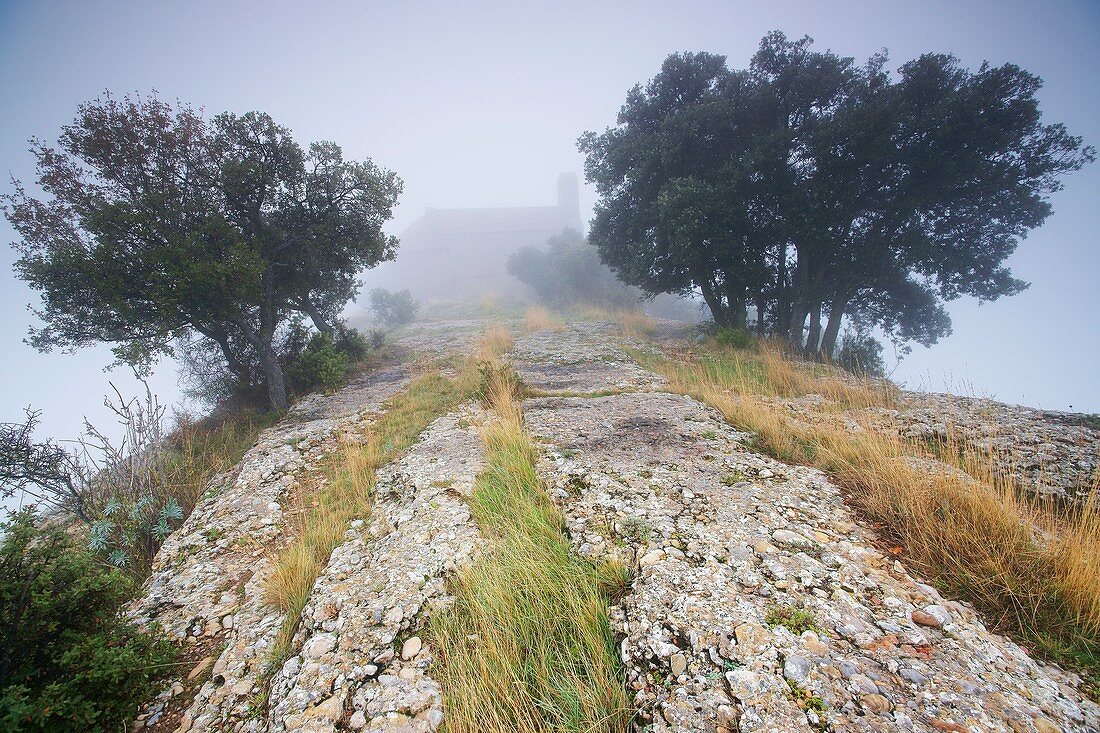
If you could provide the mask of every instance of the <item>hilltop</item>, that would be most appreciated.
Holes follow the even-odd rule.
[[[1084,731],[1100,729],[1100,710],[1079,675],[1045,660],[1070,637],[1096,640],[1095,618],[1078,615],[1073,629],[1023,625],[981,594],[983,567],[952,568],[920,541],[959,542],[961,538],[891,526],[861,482],[856,459],[835,456],[844,434],[863,441],[872,431],[897,448],[918,437],[930,452],[895,465],[980,492],[1012,490],[1020,499],[1014,510],[1038,522],[1060,506],[1088,516],[1087,483],[1100,435],[1063,417],[986,401],[909,393],[821,367],[781,361],[766,349],[737,354],[696,342],[683,326],[633,316],[571,322],[536,312],[523,323],[469,320],[416,323],[397,342],[402,362],[362,376],[338,391],[302,399],[279,424],[264,431],[235,470],[218,478],[183,526],[166,541],[131,615],[144,624],[158,624],[185,649],[185,672],[141,714],[139,727],[152,730],[323,731],[537,730],[665,730],[672,731],[945,730]],[[972,506],[941,506],[939,522],[959,526]],[[1003,552],[995,521],[973,542]],[[748,419],[760,409],[783,422],[776,431]],[[1032,542],[1063,540],[1036,526]],[[1054,491],[1060,502],[1028,503]],[[1045,604],[1041,590],[1018,599]]]

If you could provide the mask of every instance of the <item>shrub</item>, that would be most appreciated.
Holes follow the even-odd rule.
[[[597,251],[575,230],[567,229],[563,233],[548,240],[546,250],[529,247],[520,248],[509,257],[506,267],[509,273],[532,288],[538,300],[547,305],[561,307],[574,305],[579,302],[617,307],[635,304],[641,296],[641,291],[624,285],[609,268],[602,264]]]
[[[477,368],[479,379],[476,395],[486,407],[491,405],[496,392],[502,391],[511,398],[518,401],[523,399],[528,389],[514,369],[509,365],[486,361],[478,363]]]
[[[175,657],[172,645],[140,630],[118,616],[119,607],[132,595],[132,582],[116,570],[101,565],[60,530],[36,527],[33,510],[23,510],[2,525],[4,535],[0,551],[0,728],[15,733],[41,731],[106,730],[125,728],[136,712],[138,705],[156,694],[156,681]]]
[[[755,339],[746,329],[726,326],[720,326],[715,331],[714,337],[719,344],[739,349],[744,349],[749,348],[754,345]]]
[[[853,373],[875,377],[884,377],[886,373],[886,366],[882,356],[883,347],[875,338],[865,331],[858,330],[846,330],[842,336],[841,342],[834,356],[834,363]]]
[[[373,349],[381,349],[385,342],[385,332],[381,329],[372,329],[370,332],[370,342]]]
[[[380,322],[388,328],[396,328],[415,320],[420,305],[414,300],[409,290],[394,292],[381,288],[371,290],[370,297],[370,308]]]
[[[351,362],[356,362],[364,359],[372,347],[376,349],[380,347],[369,344],[366,338],[357,329],[342,327],[337,329],[337,336],[334,342],[336,349],[340,352],[347,355]]]
[[[298,389],[304,391],[319,386],[327,390],[336,389],[342,384],[346,376],[350,362],[348,354],[338,349],[332,338],[325,334],[317,334],[312,338],[307,346],[291,365],[290,372]]]

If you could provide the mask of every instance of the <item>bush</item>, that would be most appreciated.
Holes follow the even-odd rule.
[[[714,338],[719,344],[739,349],[745,349],[749,348],[755,344],[755,339],[746,329],[726,326],[722,326],[715,329]]]
[[[882,356],[883,347],[875,338],[865,331],[857,329],[844,331],[839,347],[834,355],[834,362],[838,365],[852,373],[880,378],[886,375],[886,366]]]
[[[140,704],[157,693],[156,681],[176,657],[173,646],[137,628],[119,617],[120,606],[130,598],[134,587],[126,576],[97,562],[91,554],[79,548],[61,530],[36,527],[33,510],[23,510],[1,525],[4,536],[0,546],[0,672],[0,729],[15,732],[125,729]]]
[[[370,293],[370,307],[378,321],[388,328],[396,328],[415,320],[420,305],[414,300],[408,289],[397,292],[392,292],[382,288],[375,288]]]
[[[360,361],[366,357],[372,346],[358,329],[341,327],[337,331],[337,336],[334,342],[336,349],[340,352],[347,355],[351,362]],[[380,345],[372,348],[378,349]]]
[[[623,285],[609,268],[602,264],[597,251],[576,230],[566,229],[563,233],[548,240],[546,251],[530,247],[520,248],[509,257],[506,267],[509,273],[532,288],[539,301],[554,308],[584,303],[612,307],[635,305],[642,295],[640,290]]]
[[[291,365],[290,372],[297,388],[302,392],[319,386],[327,390],[333,390],[339,387],[346,377],[350,361],[348,354],[338,349],[332,338],[324,334],[316,334]]]

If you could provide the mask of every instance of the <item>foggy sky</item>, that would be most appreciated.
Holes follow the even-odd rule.
[[[1088,143],[1100,144],[1100,3],[1092,2],[875,2],[488,3],[52,2],[0,2],[0,162],[3,172],[30,183],[34,175],[25,140],[34,135],[53,142],[80,103],[103,92],[149,91],[204,107],[208,115],[261,109],[292,130],[300,144],[323,138],[337,141],[352,160],[368,157],[400,174],[406,189],[389,232],[398,233],[428,207],[552,205],[558,172],[583,170],[574,142],[581,132],[611,126],[630,86],[654,76],[666,55],[680,50],[725,53],[732,67],[745,67],[763,34],[772,29],[815,38],[815,47],[862,59],[884,47],[890,50],[892,69],[924,51],[951,51],[974,69],[984,60],[1016,63],[1046,80],[1039,96],[1046,121],[1061,121]],[[1033,283],[1024,294],[980,307],[967,299],[950,304],[955,334],[931,349],[916,346],[893,375],[908,385],[975,393],[1042,407],[1100,412],[1100,388],[1094,371],[1100,359],[1096,320],[1100,307],[1098,232],[1100,228],[1100,163],[1067,178],[1048,223],[1025,240],[1010,263],[1015,275]],[[42,355],[21,343],[31,319],[24,307],[36,297],[11,275],[13,231],[5,220],[0,223],[0,421],[17,420],[28,403],[45,411],[41,436],[75,437],[84,414],[101,421],[108,378],[132,391],[124,370],[102,373],[111,358],[106,349]],[[161,369],[152,383],[165,402],[177,397],[171,367]],[[587,187],[581,194],[582,215],[587,218],[596,195]]]

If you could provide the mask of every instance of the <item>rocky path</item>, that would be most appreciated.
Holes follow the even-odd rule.
[[[715,411],[693,399],[661,392],[664,380],[630,360],[613,325],[588,323],[520,337],[510,359],[525,382],[544,396],[524,401],[527,428],[541,448],[539,471],[562,510],[576,551],[592,557],[617,556],[637,569],[630,591],[611,610],[640,731],[1014,731],[1100,732],[1100,708],[1080,695],[1074,675],[1032,661],[1019,646],[987,630],[969,608],[945,598],[875,549],[872,536],[855,522],[836,487],[817,470],[783,465],[747,449],[748,436],[733,429]],[[380,470],[372,515],[352,522],[312,590],[288,660],[277,671],[264,669],[283,614],[264,604],[263,587],[273,554],[293,537],[288,497],[308,491],[323,457],[339,448],[342,434],[361,435],[409,379],[401,369],[387,369],[332,394],[305,398],[246,454],[237,472],[213,489],[162,549],[144,595],[131,610],[137,621],[159,623],[187,649],[195,670],[144,714],[145,727],[179,731],[376,731],[420,733],[437,730],[445,716],[439,686],[430,675],[435,654],[422,631],[433,610],[449,603],[446,578],[476,553],[482,544],[465,502],[485,458],[476,427],[485,414],[473,403],[436,420],[400,460]],[[401,340],[406,350],[438,356],[471,349],[484,325],[471,321],[416,329]],[[170,728],[155,725],[175,693],[175,717]]]
[[[183,643],[185,657],[198,662],[186,683],[202,681],[180,722],[179,731],[217,729],[227,721],[247,721],[240,730],[256,730],[254,705],[266,656],[282,622],[282,613],[263,602],[263,587],[272,567],[270,557],[289,540],[285,501],[303,480],[310,480],[325,456],[338,448],[343,433],[359,433],[380,414],[384,402],[403,388],[410,377],[400,368],[388,368],[359,379],[332,395],[312,395],[296,404],[281,423],[262,432],[256,445],[247,451],[234,474],[213,485],[184,523],[162,546],[143,592],[130,611],[132,617],[141,624],[157,623],[172,638]],[[157,725],[165,705],[146,710],[144,724]],[[182,682],[172,689],[177,694],[185,691]]]
[[[482,445],[474,425],[482,420],[481,410],[469,404],[459,411],[435,421],[398,464],[381,469],[370,519],[353,521],[344,542],[334,551],[307,604],[295,645],[300,651],[285,663],[271,682],[270,731],[332,731],[340,729],[418,733],[436,730],[443,716],[439,685],[428,675],[433,656],[418,634],[422,610],[449,602],[444,577],[468,560],[481,542],[465,502],[484,463]]]
[[[591,556],[620,555],[638,567],[632,590],[612,611],[630,686],[641,715],[638,728],[656,731],[1039,731],[1100,731],[1100,708],[1080,696],[1074,675],[1033,661],[1018,645],[987,630],[971,609],[946,599],[876,551],[871,536],[853,521],[837,488],[816,470],[780,464],[745,448],[747,436],[728,427],[715,411],[689,398],[650,391],[587,397],[544,397],[524,403],[529,432],[546,447],[539,468],[562,508],[577,550]],[[540,332],[518,340],[513,358],[518,371],[539,387],[593,393],[659,383],[611,346],[612,335],[590,323],[561,333]]]

